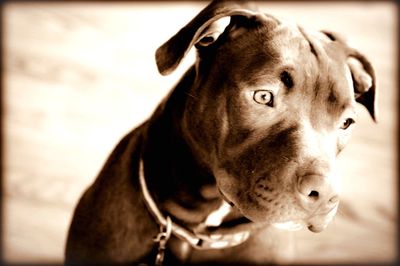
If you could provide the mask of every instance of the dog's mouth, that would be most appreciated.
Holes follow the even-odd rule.
[[[279,229],[289,231],[297,231],[306,228],[310,231],[316,233],[322,232],[329,224],[333,219],[337,212],[338,204],[327,211],[321,213],[316,213],[312,214],[306,218],[300,219],[291,220],[289,219],[285,221],[272,223],[268,222],[254,222],[249,219],[243,215],[240,211],[238,207],[225,196],[223,192],[219,189],[220,194],[225,201],[232,207],[233,213],[227,216],[219,226],[211,227],[207,227],[207,233],[214,233],[216,232],[221,233],[225,232],[230,233],[234,233],[242,231],[250,230],[262,227],[269,224]]]
[[[292,231],[298,231],[306,228],[310,231],[316,233],[322,232],[327,227],[330,222],[332,216],[336,212],[333,210],[329,213],[334,213],[332,214],[320,215],[311,218],[306,221],[302,220],[294,221],[290,220],[285,222],[275,223],[271,223],[274,227],[281,230]],[[264,226],[258,223],[255,223],[243,216],[231,219],[227,219],[222,222],[219,226],[210,226],[205,228],[203,233],[208,234],[230,234],[237,233],[245,231],[249,231]]]

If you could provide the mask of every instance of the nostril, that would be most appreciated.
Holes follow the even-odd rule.
[[[313,198],[311,199],[317,200],[319,196],[319,192],[314,190],[312,190],[308,195],[308,197]]]

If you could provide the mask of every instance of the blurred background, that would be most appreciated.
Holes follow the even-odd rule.
[[[162,77],[157,71],[154,58],[154,51],[199,12],[208,2],[93,2],[26,2],[8,2],[3,5],[3,194],[3,259],[9,263],[61,263],[67,230],[75,205],[82,192],[94,179],[108,155],[122,136],[149,116],[159,101],[163,98],[194,59],[193,51],[173,75]],[[368,57],[374,66],[378,80],[380,121],[375,125],[361,106],[356,128],[348,146],[338,159],[343,179],[343,203],[333,223],[322,233],[314,234],[305,230],[294,233],[294,260],[300,263],[389,263],[397,259],[397,108],[398,104],[397,63],[397,7],[395,2],[382,1],[370,2],[259,2],[260,9],[276,16],[295,21],[302,26],[315,29],[329,29],[344,34],[350,42]]]

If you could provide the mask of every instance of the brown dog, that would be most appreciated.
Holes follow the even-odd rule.
[[[66,263],[162,263],[168,264],[210,262],[213,249],[223,249],[219,257],[212,255],[212,261],[229,262],[239,257],[249,259],[249,263],[259,261],[255,255],[243,256],[250,245],[264,245],[256,240],[254,231],[271,226],[293,230],[305,227],[314,232],[322,231],[333,218],[338,208],[339,198],[335,168],[335,158],[345,146],[355,121],[355,102],[363,104],[375,120],[375,79],[372,67],[364,56],[349,46],[336,34],[325,32],[312,32],[250,9],[240,3],[216,1],[208,6],[185,27],[157,50],[156,57],[160,73],[167,74],[174,70],[191,47],[197,47],[197,59],[172,92],[158,107],[151,118],[126,136],[116,147],[93,185],[85,192],[76,209],[69,233],[66,251]]]

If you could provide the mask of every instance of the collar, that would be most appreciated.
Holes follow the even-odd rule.
[[[147,207],[150,212],[154,217],[160,226],[160,232],[156,239],[159,239],[162,234],[165,243],[170,238],[171,233],[180,239],[189,243],[191,247],[202,250],[213,249],[221,249],[236,246],[242,243],[248,239],[250,235],[250,231],[245,231],[233,234],[213,234],[207,235],[201,234],[197,234],[173,222],[169,216],[164,216],[158,208],[149,191],[145,180],[144,173],[143,160],[140,158],[139,167],[139,174],[140,184]],[[219,226],[222,222],[223,218],[230,212],[230,205],[224,201],[220,207],[215,211],[212,212],[206,219],[204,223],[205,226]]]

